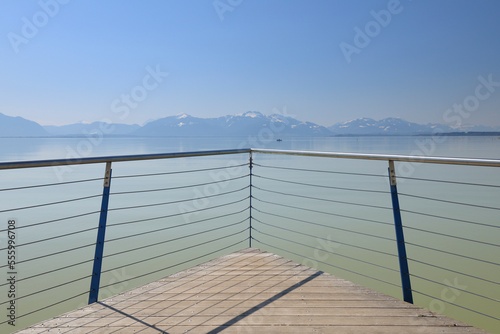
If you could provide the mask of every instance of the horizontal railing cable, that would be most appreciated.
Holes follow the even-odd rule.
[[[459,305],[448,300],[444,300],[439,298],[438,297],[429,295],[430,294],[423,293],[417,290],[413,289],[412,290],[413,292],[433,299],[434,300],[438,300],[445,303],[464,309],[483,316],[496,320],[500,320],[500,318],[483,313],[461,305]]]
[[[143,232],[116,238],[107,240],[107,242],[110,242],[123,239],[135,237],[167,230],[186,226],[208,221],[216,219],[225,218],[234,215],[236,215],[248,210],[248,208],[244,208],[244,209],[238,211],[213,217],[211,217],[191,222],[181,224],[177,225],[169,226],[153,230]],[[246,221],[249,218],[245,218]]]
[[[207,218],[199,220],[192,222],[176,225],[171,226],[163,227],[159,229],[143,232],[131,235],[128,235],[107,240],[107,242],[111,242],[130,238],[156,232],[164,231],[180,227],[196,224],[202,223],[207,221],[216,219],[223,218],[238,214],[249,209],[246,208],[240,211],[214,217]],[[167,240],[156,244],[150,244],[139,248],[143,248],[157,245],[158,244],[164,243],[175,240],[175,239],[171,240]],[[243,222],[248,220],[248,217],[237,223],[233,225],[240,224]],[[132,251],[137,249],[129,249]],[[107,256],[112,256],[112,254]],[[211,231],[206,231],[209,232]],[[195,235],[197,234],[192,234]]]
[[[0,210],[0,213],[29,209],[43,207],[60,204],[74,202],[93,198],[102,197],[102,193],[97,195],[93,195],[76,198],[65,200],[40,204],[22,207]]]
[[[248,174],[228,179],[195,184],[182,186],[173,187],[161,188],[150,189],[140,190],[131,191],[117,192],[111,192],[110,196],[111,195],[115,195],[132,194],[148,192],[164,191],[168,191],[196,187],[214,184],[220,183],[227,182],[239,179],[246,178],[250,175]]]
[[[423,181],[440,183],[455,184],[459,185],[476,186],[483,187],[500,188],[500,185],[485,184],[479,183],[474,183],[458,181],[441,180],[424,178],[418,178],[410,177],[398,176],[398,179],[403,179],[419,181]]]
[[[226,249],[234,246],[238,244],[246,241],[246,239],[241,240],[235,243],[216,250],[209,253],[206,253],[200,256],[193,258],[191,258],[185,261],[178,263],[175,264],[168,267],[165,267],[155,272],[161,271],[175,267],[179,265],[187,263],[192,261],[198,259],[208,256]],[[212,240],[210,241],[202,243],[204,244],[199,244],[174,251],[169,252],[167,255],[179,252],[190,249],[195,247],[200,246],[213,241]],[[101,286],[101,288],[106,288],[113,285],[118,284],[120,284],[132,279],[143,277],[145,275],[140,275],[130,279],[119,281],[121,282],[114,282],[110,284]],[[107,272],[119,269],[124,267],[126,266],[121,266],[105,271]]]
[[[455,201],[446,200],[442,199],[425,196],[407,194],[399,192],[398,195],[403,196],[433,201],[451,204],[454,204],[464,206],[474,207],[484,209],[499,210],[500,212],[500,208],[488,206],[474,204]]]
[[[445,237],[464,241],[476,243],[483,245],[493,246],[496,247],[500,247],[500,244],[496,244],[483,241],[457,236],[439,232],[423,229],[408,226],[404,226],[404,229],[412,230],[417,231],[424,233],[442,236]]]
[[[500,285],[500,282],[498,282],[490,280],[477,276],[469,274],[455,270],[440,266],[417,260],[413,258],[407,257],[407,260],[410,261],[417,263],[435,268],[446,271],[465,276],[471,278],[483,281],[489,283],[493,284]]]
[[[245,186],[245,187],[238,189],[221,193],[211,195],[199,196],[201,197],[183,199],[172,201],[162,202],[149,204],[145,204],[132,206],[113,208],[108,209],[108,211],[111,211],[124,210],[142,208],[149,207],[166,205],[182,203],[182,202],[195,201],[197,200],[209,198],[221,196],[234,193],[239,192],[245,189],[249,188],[249,186]]]
[[[64,299],[48,305],[46,305],[33,311],[24,314],[18,315],[17,314],[16,319],[23,318],[27,316],[47,309],[58,305],[73,299],[80,297],[84,295],[88,295],[89,291],[87,290],[83,292]],[[0,325],[6,323],[10,320],[7,320],[2,322],[1,321]]]
[[[248,228],[242,231],[231,234],[199,243],[164,253],[156,255],[153,257],[131,263],[129,263],[108,269],[101,272],[105,273],[120,269],[147,261],[163,257],[169,255],[187,250],[204,245],[217,241],[227,238],[231,236],[236,235],[243,232],[247,230]],[[246,239],[244,239],[228,247],[231,247],[239,243],[246,241]],[[121,282],[114,282],[113,284],[109,284],[108,286],[116,284],[125,282],[125,280]],[[199,257],[200,258],[205,256],[211,254],[210,252]],[[190,259],[185,262],[193,261]],[[103,287],[108,287],[106,286],[100,286]],[[141,275],[137,277],[142,277]],[[216,252],[218,251],[213,251]],[[172,265],[175,266],[177,265]]]
[[[272,166],[259,164],[254,162],[252,166],[256,166],[265,168],[269,168],[280,169],[297,171],[312,172],[326,173],[333,174],[349,175],[358,176],[363,176],[376,177],[387,178],[387,175],[372,174],[364,173],[343,172],[337,171],[330,171],[322,170],[310,169],[296,168],[290,167],[276,166]]]
[[[92,262],[95,260],[93,259],[94,258],[82,261],[68,265],[54,269],[40,273],[25,277],[20,278],[15,282],[20,282],[34,278],[52,273],[63,270],[72,268],[86,263]],[[6,283],[1,285],[0,286],[9,285]]]
[[[495,262],[476,258],[469,256],[464,255],[451,252],[442,250],[427,246],[425,246],[409,242],[405,242],[405,244],[420,248],[421,248],[438,252],[463,258],[480,262],[492,265],[499,266],[500,266],[500,263]]]
[[[26,262],[28,262],[34,260],[40,259],[45,257],[49,257],[54,255],[61,254],[67,252],[76,250],[87,247],[95,245],[95,243],[93,244],[87,245],[74,248],[65,250],[60,252],[53,253],[29,259],[16,262],[16,264],[20,264]],[[10,265],[2,265],[0,268],[8,267]],[[0,284],[0,287],[6,285],[8,284]],[[16,281],[20,281],[24,279],[20,279]],[[78,263],[74,265],[82,264],[80,263]],[[70,265],[70,267],[73,266],[73,265]]]
[[[179,240],[187,238],[205,233],[215,231],[220,229],[229,227],[237,225],[247,220],[246,218],[245,220],[235,223],[231,223],[231,224],[204,231],[202,231],[188,235],[183,236],[154,243],[150,243],[146,245],[139,247],[133,248],[129,248],[125,250],[118,252],[106,255],[106,258],[131,252],[160,245]]]
[[[319,213],[337,217],[367,222],[384,225],[393,226],[393,224],[381,221],[370,219],[353,216],[344,215],[340,214],[320,211],[315,212]],[[291,219],[307,223],[314,224],[316,224],[311,222],[298,219],[284,216],[282,216],[272,213],[270,213],[260,209],[252,208],[252,209],[266,213],[271,215],[280,217],[288,219]],[[270,202],[267,204],[275,204],[271,202]],[[285,205],[283,204],[278,204],[281,205]],[[310,209],[305,209],[308,210],[312,210]],[[329,226],[324,226],[327,227]]]
[[[360,262],[367,264],[372,265],[376,267],[399,273],[399,270],[395,270],[395,269],[376,264],[372,262],[365,261],[351,257],[343,256],[340,254],[329,251],[323,249],[322,251],[323,251],[327,253],[344,257]],[[282,237],[274,236],[274,235],[263,232],[256,229],[259,233],[269,236],[277,238],[281,240],[285,241],[313,249],[317,250],[317,248],[309,245],[305,244],[292,240],[287,239]],[[348,271],[350,271],[345,268],[339,267],[337,265],[337,268],[342,269]],[[369,276],[364,276],[373,279],[380,280],[376,278]],[[383,281],[387,284],[388,282]],[[362,275],[362,274],[357,273],[357,274]]]
[[[55,255],[62,254],[68,252],[82,249],[87,247],[94,246],[96,245],[96,241],[92,243],[83,245],[71,248],[56,252],[31,258],[17,262],[16,264],[26,263],[27,262],[53,256]]]
[[[249,199],[249,196],[246,196],[245,198],[231,202],[221,204],[201,209],[196,209],[191,211],[187,211],[179,213],[167,215],[153,217],[136,220],[129,221],[109,224],[106,226],[111,227],[123,225],[139,223],[141,222],[154,220],[173,217],[180,216],[193,213],[197,213],[222,207],[227,206],[238,203],[240,203]]]
[[[289,250],[284,249],[279,247],[275,245],[271,245],[261,241],[255,238],[252,239],[256,240],[256,241],[269,247],[275,248],[300,257],[303,258],[318,262],[319,263],[345,271],[364,277],[388,284],[389,285],[397,287],[401,287],[398,285],[390,282],[377,278],[367,275],[348,269],[325,262],[317,259],[313,259],[303,255],[304,254],[298,254]],[[259,233],[265,234],[272,237],[284,240],[285,241],[289,241],[287,240],[282,238],[264,233],[256,229],[253,229]]]
[[[295,194],[291,193],[279,192],[280,191],[271,190],[256,186],[253,186],[254,189],[257,189],[263,191],[277,194],[281,195],[297,197],[307,199],[322,201],[326,201],[326,202],[343,204],[350,205],[366,207],[375,208],[379,209],[392,210],[392,209],[393,208],[374,205],[366,204],[351,202],[335,200],[325,198],[321,198],[309,196]]]
[[[258,219],[254,217],[252,219],[264,225],[269,226],[274,228],[291,232],[302,236],[306,236],[326,241],[331,242],[332,240],[318,236],[292,230],[287,228],[281,227],[271,224],[265,223]],[[388,270],[399,273],[399,270],[394,269],[371,262],[366,261],[353,257],[338,253],[329,251],[322,249],[322,251],[352,260],[360,262],[371,265]],[[307,247],[315,249],[317,248],[304,244],[297,241],[292,241],[298,244]],[[265,232],[260,232],[263,233]]]
[[[241,233],[249,229],[247,227],[241,231],[237,232],[224,236],[198,243],[194,245],[160,254],[133,262],[102,271],[104,273],[138,264],[153,260],[159,258],[176,253],[189,249],[221,240]],[[108,257],[115,255],[122,254],[121,252],[116,254],[108,255]],[[129,251],[138,250],[137,249],[135,249]],[[236,223],[232,225],[237,225]]]
[[[296,218],[289,217],[281,215],[270,213],[260,209],[253,208],[255,211],[281,218],[292,220],[300,222],[309,224],[328,228],[332,228],[331,226],[318,223],[311,222],[304,220]],[[388,255],[392,257],[397,257],[397,255],[386,252],[381,251],[359,246],[344,242],[336,240],[329,240],[337,243],[340,244],[356,248],[381,254]]]
[[[19,187],[7,188],[0,189],[0,192],[4,191],[8,191],[19,190],[36,188],[54,186],[64,185],[71,184],[89,182],[103,180],[102,176],[101,178],[94,178],[90,179],[78,180],[62,182],[43,184],[37,185],[23,186]]]
[[[352,188],[342,187],[323,185],[314,184],[294,181],[287,180],[269,177],[262,176],[257,174],[253,174],[252,176],[263,179],[268,180],[293,184],[321,188],[332,189],[349,191],[353,191],[369,193],[377,193],[390,194],[390,192],[388,191],[378,190],[364,189]]]
[[[129,278],[125,280],[114,282],[110,284],[99,287],[101,288],[105,288],[116,284],[120,284],[132,280],[137,279],[142,277],[160,272],[165,270],[170,269],[183,264],[214,254],[218,252],[232,247],[243,242],[247,241],[247,238],[244,239],[230,245],[209,253],[205,253],[200,256],[184,261],[159,269],[143,274]],[[240,232],[212,240],[212,242],[220,240],[244,232],[249,229],[247,228]],[[199,244],[192,246],[181,249],[184,250],[196,247],[202,244]],[[114,270],[116,269],[111,269]]]
[[[16,298],[16,301],[32,296],[58,288],[73,283],[86,279],[90,278],[92,275],[88,275],[73,280],[62,283],[46,288],[33,292],[29,294],[20,296]],[[0,305],[5,304],[11,302],[9,301],[5,301],[7,302],[0,303]]]
[[[496,228],[500,228],[500,225],[494,225],[483,223],[476,222],[468,220],[449,217],[432,214],[403,209],[400,209],[401,212],[404,212],[429,217],[443,219],[453,221],[475,225],[489,227]]]
[[[17,231],[18,230],[41,225],[68,220],[82,217],[94,214],[100,213],[102,211],[91,211],[93,212],[88,212],[76,215],[68,216],[60,218],[50,220],[31,224],[19,226],[16,226]],[[2,230],[0,230],[0,232],[4,232],[8,230],[6,229]]]
[[[312,212],[324,214],[329,215],[330,213],[325,212],[317,210],[307,209],[299,207],[293,206],[267,201],[261,200],[256,197],[252,197],[258,201],[269,204],[281,206],[296,209]],[[396,242],[393,239],[386,237],[374,235],[362,232],[354,231],[337,227],[330,227],[330,228],[342,231],[371,237],[385,240],[393,242]]]
[[[232,265],[232,261],[225,259],[221,259],[215,264],[210,262],[206,262],[204,266],[200,269],[199,267],[192,267],[189,273],[185,273],[185,277],[190,277],[180,286],[187,285],[193,283],[198,279],[197,275],[208,268],[213,268],[216,266],[226,270],[228,268]],[[238,244],[246,241],[246,238],[240,241],[231,245],[225,247],[221,249],[217,249],[210,254],[203,254],[202,257],[213,254],[220,251],[234,246]],[[143,288],[143,292],[146,293],[152,290],[158,288],[157,287],[151,287]],[[132,307],[138,305],[142,301],[134,301],[131,305]],[[174,296],[181,296],[184,292],[179,292],[174,294]],[[114,282],[104,287],[108,287],[117,283]],[[162,287],[169,282],[161,282]],[[146,300],[149,300],[155,296],[146,298]],[[253,262],[257,261],[253,256]],[[193,259],[187,260],[192,261]]]
[[[192,170],[175,171],[167,172],[152,173],[148,174],[143,174],[125,175],[113,176],[113,179],[127,178],[142,177],[156,176],[167,175],[181,174],[188,173],[197,172],[210,171],[224,169],[229,169],[238,167],[249,166],[249,162],[237,165],[222,166],[220,167],[207,168]]]
[[[58,235],[51,237],[43,239],[41,239],[25,243],[19,244],[16,245],[16,248],[20,248],[24,246],[32,245],[38,243],[54,240],[60,238],[66,237],[82,233],[87,232],[98,229],[98,227],[91,227],[93,228],[89,228],[73,232],[65,233],[67,234]],[[0,249],[0,251],[6,249],[8,247]]]
[[[500,300],[479,294],[468,290],[462,289],[456,286],[453,286],[453,289],[456,290],[469,294],[474,295],[474,296],[500,303]],[[413,277],[429,282],[442,286],[450,288],[449,284],[439,282],[422,276],[413,274],[414,273],[409,273],[410,276]]]

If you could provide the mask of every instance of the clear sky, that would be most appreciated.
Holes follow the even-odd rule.
[[[253,110],[268,114],[280,112],[327,126],[361,117],[381,118],[398,117],[420,123],[434,122],[452,125],[462,123],[500,126],[500,0],[384,0],[362,1],[318,0],[100,0],[4,0],[0,12],[0,112],[12,116],[21,116],[46,125],[105,120],[130,124],[182,113],[200,117],[213,117]]]

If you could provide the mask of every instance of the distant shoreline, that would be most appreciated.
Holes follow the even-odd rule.
[[[390,137],[413,136],[417,137],[420,136],[500,136],[500,132],[449,132],[451,133],[417,134],[349,134],[333,135],[329,137],[371,137],[369,136],[378,137]]]
[[[298,138],[302,137],[306,138],[315,137],[388,137],[399,137],[412,136],[416,137],[435,136],[495,136],[500,137],[500,131],[498,132],[455,132],[445,133],[423,134],[343,134],[323,136],[319,135],[315,136],[290,136],[288,137]],[[243,137],[241,136],[207,135],[206,136],[200,135],[201,136],[176,135],[168,136],[170,135],[160,136],[141,136],[129,134],[124,134],[116,135],[108,134],[103,136],[103,138],[197,138],[195,137],[204,138],[214,138]],[[0,138],[59,138],[63,139],[78,138],[89,138],[89,135],[80,135],[76,134],[74,135],[58,135],[36,136],[0,136]]]

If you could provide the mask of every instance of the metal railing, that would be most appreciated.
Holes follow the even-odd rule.
[[[255,149],[228,150],[0,163],[0,169],[13,184],[0,190],[3,200],[0,212],[8,225],[0,231],[7,242],[0,247],[6,259],[0,267],[14,281],[1,284],[0,306],[5,308],[15,305],[12,316],[0,321],[0,326],[12,330],[8,321],[21,322],[25,326],[82,305],[84,297],[90,303],[246,246],[264,248],[302,263],[396,296],[402,292],[402,299],[460,319],[490,330],[500,325],[499,304],[500,295],[499,224],[497,199],[500,184],[481,182],[481,175],[465,180],[462,175],[470,175],[469,170],[451,175],[448,169],[436,173],[447,175],[440,178],[416,175],[396,175],[398,164],[455,165],[482,174],[499,173],[500,160],[470,159]],[[26,168],[38,168],[41,180],[46,180],[52,168],[95,166],[105,165],[104,176],[95,177],[95,168],[81,172],[75,169],[72,175],[85,177],[62,181],[32,184],[28,173],[18,174]],[[97,182],[102,182],[102,194],[96,194]],[[403,191],[398,193],[397,181],[402,182]],[[15,262],[6,261],[10,253]],[[336,159],[334,165],[324,158]],[[123,172],[116,176],[112,169]]]

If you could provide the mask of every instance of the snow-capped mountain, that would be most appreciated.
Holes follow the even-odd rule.
[[[347,122],[335,124],[327,128],[335,135],[408,135],[440,133],[444,133],[457,131],[446,125],[429,123],[425,125],[409,122],[399,118],[387,118],[377,121],[370,118],[360,118]]]
[[[206,135],[217,135],[220,130],[218,128],[218,123],[215,118],[209,119],[196,117],[185,114],[170,116],[151,121],[132,133],[136,136],[180,136],[197,134]]]
[[[267,128],[273,133],[277,135],[306,136],[323,135],[331,135],[330,131],[324,127],[310,122],[302,122],[290,117],[275,114],[268,116],[256,111],[249,111],[242,114],[230,115],[214,118],[199,118],[184,114],[166,117],[146,124],[132,134],[142,136],[206,136],[219,135],[240,136],[257,135],[263,129]]]

